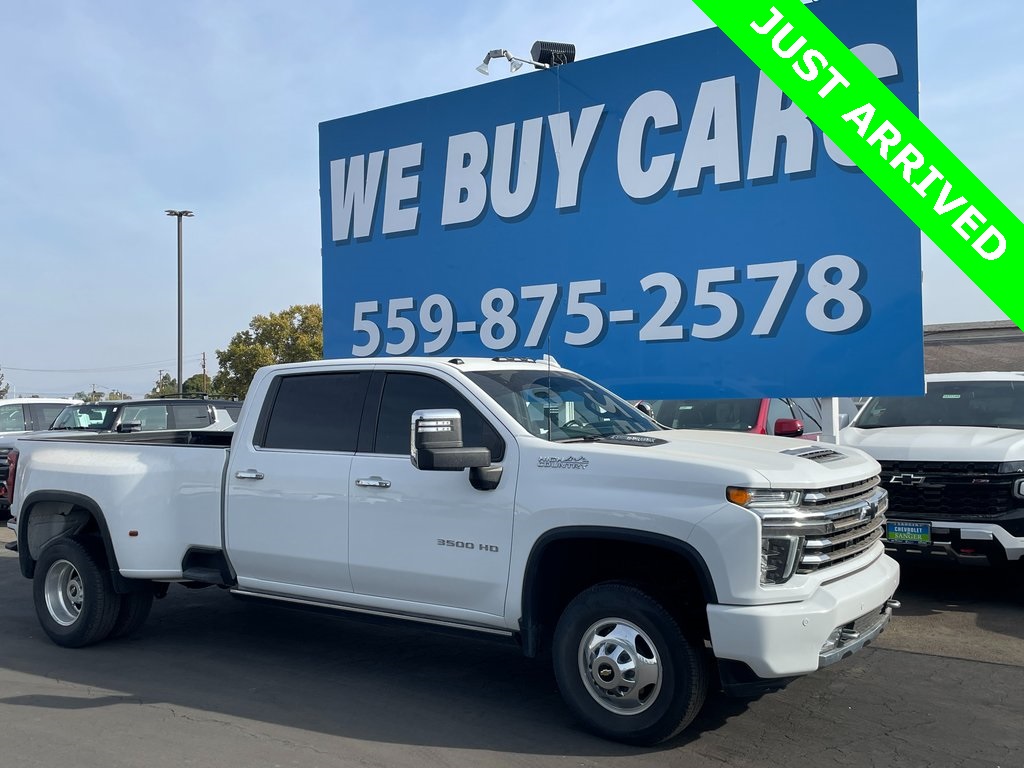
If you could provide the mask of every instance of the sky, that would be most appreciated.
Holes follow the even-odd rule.
[[[64,395],[95,389],[144,396],[162,372],[175,373],[177,362],[177,225],[164,209],[190,209],[196,216],[183,222],[184,378],[200,372],[204,353],[210,375],[217,370],[217,353],[256,316],[322,300],[317,126],[323,121],[481,84],[475,67],[490,48],[503,48],[526,58],[535,39],[572,41],[579,60],[707,28],[711,21],[688,0],[611,0],[589,4],[556,0],[506,2],[305,0],[286,3],[261,0],[178,0],[172,5],[132,0],[0,0],[0,303],[5,331],[0,337],[0,371],[11,388],[7,396]],[[1019,0],[919,0],[920,115],[924,123],[1019,217],[1024,211],[1021,146],[1024,141],[1024,60],[1019,55],[1024,6]],[[1007,317],[925,238],[922,246],[925,324],[999,320]],[[514,76],[496,62],[490,78]]]

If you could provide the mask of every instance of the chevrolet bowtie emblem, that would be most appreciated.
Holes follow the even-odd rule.
[[[894,484],[913,485],[920,484],[925,480],[924,476],[915,475],[910,473],[902,473],[904,474],[893,475],[890,480],[890,483]]]

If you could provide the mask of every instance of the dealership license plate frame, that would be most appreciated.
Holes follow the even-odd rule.
[[[931,528],[931,522],[923,522],[900,520],[887,520],[885,531],[885,538],[888,543],[897,544],[905,544],[913,546],[927,546],[932,543]],[[904,534],[901,536],[893,536],[896,534]],[[905,530],[897,530],[901,528]]]

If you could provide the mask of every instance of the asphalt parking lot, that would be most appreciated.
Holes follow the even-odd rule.
[[[235,600],[224,591],[172,589],[137,636],[81,650],[58,649],[40,631],[32,607],[30,582],[21,579],[14,554],[0,549],[0,764],[22,768],[57,768],[327,766],[761,766],[1024,766],[1024,579],[1012,583],[991,570],[905,566],[897,619],[876,643],[848,661],[794,682],[786,690],[747,702],[712,696],[692,730],[657,749],[637,750],[593,738],[578,728],[562,705],[546,662],[524,659],[513,646],[431,632],[415,626],[378,625]]]

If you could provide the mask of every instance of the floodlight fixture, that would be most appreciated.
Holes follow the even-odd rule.
[[[504,58],[508,60],[510,64],[510,71],[514,73],[518,71],[524,64],[531,64],[537,69],[546,69],[553,65],[532,59],[526,59],[515,56],[505,49],[494,49],[489,51],[485,56],[482,63],[476,67],[477,71],[484,75],[489,75],[489,64],[492,59],[499,58]],[[561,45],[545,43],[544,45]],[[574,46],[569,46],[574,51]],[[561,60],[557,63],[564,63]]]

